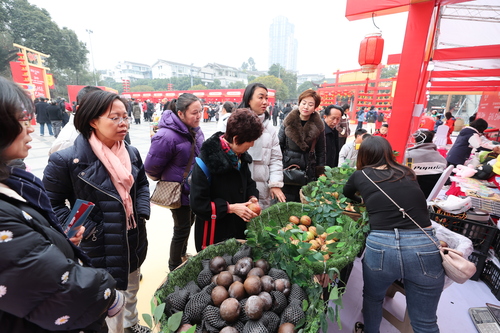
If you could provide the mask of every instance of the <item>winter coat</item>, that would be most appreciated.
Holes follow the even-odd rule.
[[[375,123],[375,122],[377,118],[377,111],[375,110],[369,110],[366,114],[365,119],[367,123]]]
[[[353,142],[346,143],[341,149],[339,154],[339,158],[338,165],[340,167],[348,160],[349,160],[348,165],[351,167],[356,167],[356,166],[358,151],[356,148],[356,144],[353,140]]]
[[[453,145],[449,151],[446,158],[447,162],[454,165],[463,164],[470,156],[473,148],[477,148],[480,146],[473,147],[469,139],[475,134],[480,135],[476,128],[470,127],[464,127],[459,133]]]
[[[227,113],[223,115],[222,115],[217,125],[217,131],[224,132],[226,131],[227,124],[227,120],[231,114],[232,113]]]
[[[310,181],[316,179],[316,167],[320,167],[325,166],[325,128],[324,123],[319,114],[315,112],[311,115],[308,121],[302,126],[299,110],[294,110],[286,117],[279,132],[279,139],[283,157],[283,169],[293,164],[299,165],[302,170],[307,170],[307,175]],[[314,155],[315,159],[310,160],[309,153],[315,140],[316,142]]]
[[[364,110],[360,110],[359,112],[358,110],[357,117],[358,122],[363,122],[365,119],[365,112]]]
[[[326,151],[325,155],[326,155],[325,165],[332,167],[336,167],[338,165],[339,159],[340,146],[339,141],[339,133],[336,128],[333,129],[324,123],[324,129],[325,127],[324,133],[325,139]]]
[[[284,107],[280,115],[280,119],[284,120],[288,114],[292,111],[292,108],[288,106],[286,107]]]
[[[423,143],[410,148],[407,151],[406,158],[409,163],[411,158],[411,167],[417,176],[417,180],[425,196],[428,197],[439,178],[447,166],[447,160],[437,151],[437,147],[434,143],[428,142],[430,143]]]
[[[62,121],[63,119],[63,112],[57,104],[52,104],[47,107],[47,109],[48,117],[50,121]]]
[[[36,121],[40,124],[50,123],[49,117],[47,111],[49,104],[44,102],[40,102],[35,105]]]
[[[100,330],[115,295],[115,281],[105,270],[86,267],[79,264],[74,249],[59,227],[50,223],[45,216],[43,211],[34,208],[30,203],[11,193],[9,188],[2,184],[0,188],[0,232],[3,236],[0,242],[0,316],[0,332],[28,332],[32,333],[63,332],[91,332]],[[107,289],[111,294],[106,296]]]
[[[192,211],[196,214],[195,231],[195,240],[197,251],[201,250],[203,239],[203,233],[204,221],[209,221],[212,213],[211,202],[215,202],[216,212],[216,225],[214,242],[217,243],[230,238],[245,239],[246,222],[234,213],[228,214],[228,204],[247,202],[253,196],[258,198],[259,194],[255,182],[251,177],[249,165],[253,160],[248,153],[244,153],[240,156],[241,164],[239,171],[234,167],[228,156],[222,149],[220,139],[222,132],[217,132],[204,142],[199,156],[208,168],[211,178],[210,182],[198,163],[194,164],[191,182],[191,193],[190,204]]]
[[[259,203],[264,209],[270,206],[271,202],[270,188],[274,187],[283,188],[283,176],[282,155],[277,132],[269,118],[265,113],[258,117],[262,122],[264,130],[261,136],[254,142],[254,146],[249,148],[248,152],[251,156],[253,161],[249,166],[253,178],[257,184],[257,188],[259,192]]]
[[[91,258],[91,262],[94,267],[106,268],[117,281],[117,289],[126,290],[128,283],[128,274],[138,269],[144,261],[147,251],[147,239],[145,221],[150,216],[149,185],[140,155],[136,148],[126,145],[131,160],[134,183],[130,191],[134,209],[134,217],[138,227],[127,231],[127,218],[123,203],[104,165],[94,153],[88,141],[80,134],[75,141],[73,146],[50,155],[48,164],[45,169],[43,181],[54,210],[60,221],[64,221],[70,212],[65,203],[66,198],[73,205],[76,199],[92,201],[95,205],[84,225],[86,229],[80,246]]]
[[[140,119],[141,117],[142,112],[141,108],[138,104],[134,104],[136,105],[133,105],[132,111],[134,119]]]
[[[152,137],[150,149],[144,163],[145,170],[148,176],[155,180],[161,180],[173,182],[182,182],[183,178],[183,174],[190,158],[193,141],[193,137],[186,124],[181,121],[171,110],[166,110],[163,114],[158,125],[159,128],[156,134]],[[200,149],[204,140],[203,131],[199,127],[192,129],[195,136],[195,142],[194,155],[191,163],[194,165],[195,161],[195,157],[199,155]],[[181,205],[189,205],[189,200],[190,186],[186,180],[183,186]]]

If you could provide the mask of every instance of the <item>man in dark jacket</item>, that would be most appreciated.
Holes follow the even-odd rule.
[[[341,120],[343,115],[343,109],[339,106],[335,105],[331,105],[326,108],[323,116],[323,120],[325,124],[325,130],[326,152],[326,161],[325,165],[332,167],[337,167],[339,158],[340,147],[339,142],[339,133],[337,129],[337,126]]]
[[[35,108],[36,118],[37,121],[40,125],[40,136],[44,136],[44,126],[46,123],[49,133],[50,137],[51,136],[53,135],[52,126],[48,116],[47,109],[49,105],[46,103],[47,99],[41,96],[40,101],[40,102],[36,104]]]
[[[52,101],[50,105],[47,108],[47,112],[49,120],[53,129],[53,131],[55,138],[57,138],[61,130],[63,122],[63,113],[66,112],[61,110],[59,105],[56,104],[56,101]]]

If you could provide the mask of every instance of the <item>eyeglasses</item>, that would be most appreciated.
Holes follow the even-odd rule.
[[[128,124],[129,120],[129,118],[127,117],[117,117],[109,118],[104,116],[100,116],[100,118],[105,118],[111,120],[115,125],[119,125],[123,122]]]

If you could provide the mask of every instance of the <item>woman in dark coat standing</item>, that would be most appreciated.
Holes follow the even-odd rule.
[[[308,89],[299,96],[299,109],[291,111],[284,121],[279,133],[279,139],[283,157],[283,168],[286,168],[293,164],[298,165],[301,170],[305,170],[307,178],[307,182],[317,179],[318,173],[322,173],[323,168],[325,165],[325,126],[319,114],[315,110],[319,105],[321,101],[321,97],[313,89]],[[287,203],[288,201],[300,202],[299,192],[301,186],[287,184],[284,177],[285,184],[282,189],[285,194]]]
[[[191,193],[190,202],[191,208],[196,215],[195,230],[195,240],[197,251],[203,250],[204,245],[210,245],[209,236],[211,228],[215,228],[214,244],[230,238],[245,239],[246,222],[258,215],[247,207],[252,203],[257,203],[259,195],[255,182],[251,177],[251,173],[248,164],[252,162],[252,157],[246,152],[262,134],[263,130],[262,124],[257,115],[248,109],[238,109],[231,114],[227,121],[226,133],[218,132],[204,142],[199,156],[202,162],[198,160],[193,169],[191,184]],[[212,202],[215,206],[216,225],[211,225],[206,235],[204,231],[205,221],[211,224]]]
[[[80,246],[90,256],[93,267],[106,268],[116,280],[118,289],[123,291],[127,300],[124,315],[119,318],[106,319],[110,332],[127,332],[147,328],[139,325],[138,313],[136,308],[139,285],[140,267],[145,259],[147,251],[146,219],[150,217],[149,185],[141,158],[137,149],[125,143],[124,139],[128,131],[128,116],[125,101],[115,94],[100,90],[86,94],[82,99],[74,120],[75,127],[80,133],[73,146],[50,155],[48,164],[44,171],[43,181],[55,212],[61,221],[65,220],[70,213],[66,200],[72,207],[78,198],[96,204],[84,225],[86,229]]]
[[[159,123],[158,132],[152,137],[150,149],[145,161],[145,170],[150,179],[174,182],[184,182],[181,197],[181,207],[171,210],[172,217],[174,222],[172,240],[170,246],[169,268],[171,272],[185,261],[188,241],[192,224],[194,223],[194,215],[191,210],[189,204],[190,185],[183,177],[189,162],[190,163],[188,171],[190,172],[204,140],[204,136],[199,126],[201,118],[202,107],[198,98],[193,94],[185,93],[170,102],[170,110],[164,111]]]
[[[68,240],[59,225],[41,181],[32,174],[16,167],[6,166],[9,161],[26,158],[30,149],[31,135],[35,131],[30,124],[30,112],[33,108],[30,98],[19,86],[12,82],[0,77],[0,134],[0,215],[0,332],[23,332],[36,333],[61,332],[107,332],[104,322],[105,317],[116,315],[123,304],[123,295],[115,290],[116,282],[106,270],[89,267],[89,259],[76,245],[82,240],[83,228],[72,238]]]

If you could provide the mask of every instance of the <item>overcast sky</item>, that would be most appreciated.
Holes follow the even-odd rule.
[[[67,27],[75,31],[81,41],[86,42],[88,49],[92,45],[94,62],[97,69],[113,68],[118,61],[132,61],[151,65],[159,59],[200,66],[213,62],[239,68],[250,57],[254,58],[258,70],[268,70],[269,28],[274,17],[284,15],[295,27],[295,37],[298,41],[298,74],[324,74],[329,78],[336,69],[347,70],[359,68],[358,59],[359,44],[366,34],[377,32],[371,19],[348,21],[345,16],[346,0],[320,0],[306,1],[258,0],[250,1],[202,0],[180,1],[143,0],[139,1],[95,0],[78,1],[70,0],[29,0],[30,3],[46,9],[59,27]],[[386,63],[388,55],[401,52],[406,25],[407,13],[375,17],[375,23],[381,29],[385,43],[382,62]],[[93,58],[89,53],[90,66]],[[88,29],[93,31],[89,38]]]

